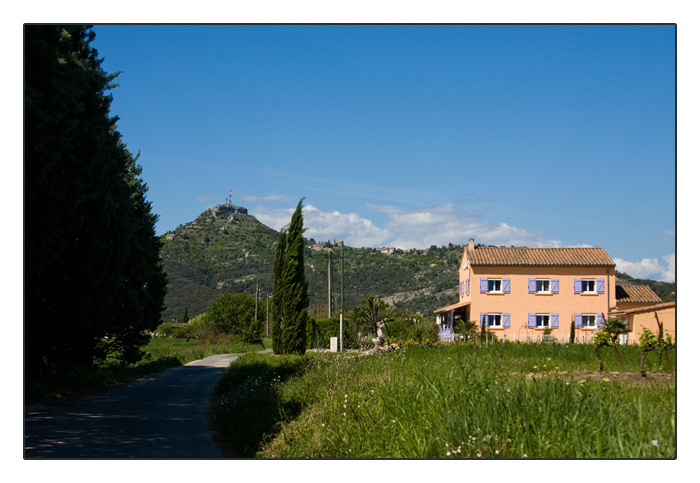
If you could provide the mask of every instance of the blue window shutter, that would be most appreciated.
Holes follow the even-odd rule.
[[[575,313],[574,316],[574,322],[575,328],[581,329],[582,327],[582,314],[580,313]]]
[[[597,279],[597,292],[598,294],[602,294],[605,293],[605,280],[603,279]]]
[[[488,290],[488,279],[486,278],[480,278],[480,293],[486,293]]]
[[[580,294],[582,291],[582,279],[576,278],[574,280],[574,293],[576,294]]]
[[[468,278],[465,282],[465,294],[469,295],[469,285],[470,281]]]
[[[598,313],[597,315],[596,326],[599,328],[603,328],[605,324],[604,316],[602,313]]]
[[[535,293],[536,291],[536,279],[532,278],[529,278],[528,281],[528,293]]]
[[[502,324],[504,328],[510,328],[510,313],[503,313],[502,316]]]
[[[504,278],[502,281],[503,287],[502,285],[502,289],[503,293],[510,293],[510,279],[508,278]]]
[[[559,292],[559,279],[551,279],[551,285],[550,283],[551,292],[554,294],[558,294]]]
[[[487,327],[488,325],[487,317],[487,313],[480,313],[479,327]]]
[[[534,313],[528,313],[528,328],[535,328],[536,326],[536,314]]]
[[[551,316],[551,321],[550,319],[551,324],[550,324],[553,329],[559,328],[559,314],[557,313],[552,313]]]

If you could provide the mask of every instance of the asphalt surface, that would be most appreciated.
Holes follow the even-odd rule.
[[[118,459],[127,458],[150,459],[197,459],[220,458],[221,454],[208,428],[206,412],[214,386],[231,362],[240,355],[226,354],[208,357],[183,366],[167,370],[134,383],[108,391],[101,395],[55,406],[25,407],[24,434],[25,444],[24,459]]]

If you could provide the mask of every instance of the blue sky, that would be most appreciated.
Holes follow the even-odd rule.
[[[234,202],[276,230],[287,224],[298,201],[304,197],[306,234],[318,240],[343,239],[350,246],[396,246],[404,248],[466,243],[471,236],[482,244],[540,246],[603,246],[621,270],[638,277],[675,281],[676,185],[675,27],[658,25],[486,26],[267,26],[97,25],[95,43],[108,72],[121,71],[111,110],[121,118],[117,126],[131,152],[138,153],[161,234],[192,220],[208,207],[223,203],[231,188]]]

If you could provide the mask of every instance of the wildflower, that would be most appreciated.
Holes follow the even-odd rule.
[[[446,443],[445,446],[449,448],[449,443]]]
[[[325,424],[323,423],[320,425],[323,427],[325,427]]]
[[[498,455],[499,454],[499,450],[495,450],[495,454]]]
[[[446,454],[446,456],[449,456],[447,457],[451,456],[451,452],[449,451],[447,451]]]
[[[652,440],[651,442],[653,446],[657,446],[659,445],[658,440]]]
[[[391,420],[392,423],[396,423],[396,420],[394,419]]]
[[[523,458],[527,458],[528,457],[527,454],[523,454]]]
[[[345,411],[343,414],[344,418],[346,415]]]
[[[476,456],[478,457],[476,458],[478,458],[482,457],[481,456],[480,452],[479,454],[478,452]]]

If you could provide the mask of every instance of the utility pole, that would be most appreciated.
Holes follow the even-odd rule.
[[[256,283],[256,291],[255,310],[255,321],[257,325],[258,319],[258,312],[259,292],[259,284]]]
[[[328,317],[331,318],[333,310],[332,287],[332,249],[329,249],[328,252]]]
[[[341,262],[340,299],[340,341],[339,350],[342,354],[343,350],[343,311],[344,307],[343,296],[343,268],[344,260],[343,251],[344,241],[341,241],[341,257],[340,262]]]
[[[270,338],[269,337],[269,297],[270,293],[268,291],[267,296],[266,316],[266,337]]]

